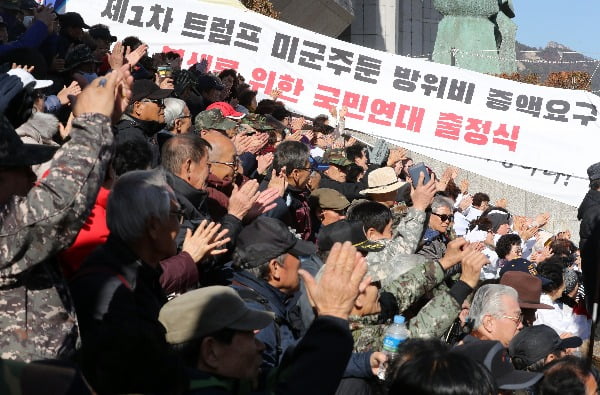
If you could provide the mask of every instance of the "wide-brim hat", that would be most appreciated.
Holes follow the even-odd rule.
[[[516,290],[518,294],[518,302],[521,309],[553,309],[554,307],[546,304],[540,303],[540,298],[542,291],[542,280],[538,277],[527,272],[521,271],[507,271],[501,275],[500,284],[509,286]]]
[[[0,167],[16,167],[29,166],[43,163],[51,160],[59,147],[55,146],[50,146],[38,144],[26,144],[20,139],[12,125],[5,116],[2,115],[0,121]]]
[[[390,167],[382,167],[369,173],[368,178],[368,188],[360,191],[360,194],[381,194],[391,192],[397,190],[407,183],[399,180],[394,170]]]

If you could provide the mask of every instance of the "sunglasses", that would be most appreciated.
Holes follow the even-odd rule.
[[[454,217],[453,215],[442,214],[438,214],[433,212],[431,214],[438,216],[442,222],[448,221],[451,222],[453,221]]]
[[[141,100],[141,102],[146,102],[153,103],[160,107],[164,107],[164,99],[150,99],[146,98],[146,99]]]

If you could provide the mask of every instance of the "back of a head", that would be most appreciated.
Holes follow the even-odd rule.
[[[181,170],[183,164],[190,158],[193,162],[199,162],[207,153],[211,148],[210,144],[205,140],[193,133],[178,135],[170,138],[163,144],[161,155],[161,164],[165,169],[173,174],[178,175]]]
[[[487,194],[480,192],[473,194],[473,196],[472,205],[478,207],[484,202],[489,202],[490,200],[489,196]]]
[[[547,282],[542,285],[543,292],[550,293],[558,289],[563,285],[564,281],[564,272],[565,268],[561,257],[557,256],[553,256],[541,262],[537,266],[537,271],[539,275],[551,281]]]
[[[127,140],[117,145],[113,161],[113,167],[117,176],[120,176],[128,172],[136,170],[146,170],[150,168],[152,163],[152,153],[148,144],[134,140]]]
[[[164,220],[169,219],[170,201],[175,198],[167,184],[164,172],[156,170],[140,170],[127,173],[120,177],[112,188],[107,207],[107,224],[109,231],[127,243],[138,241],[145,234],[148,219],[152,217]]]
[[[392,219],[392,214],[390,209],[386,206],[380,203],[372,201],[366,201],[350,207],[347,214],[347,219],[351,221],[358,221],[362,222],[365,230],[373,228],[381,234]]]
[[[286,171],[288,175],[295,169],[306,167],[306,163],[309,159],[309,151],[307,146],[301,142],[293,141],[283,141],[276,149],[274,153],[273,165],[273,169],[279,172],[282,167],[286,167]]]
[[[554,361],[547,365],[544,371],[544,378],[540,383],[538,395],[586,395],[586,381],[594,379],[586,365],[585,360],[572,356],[567,356]]]
[[[482,395],[491,395],[496,393],[494,381],[489,371],[481,364],[464,356],[450,352],[448,346],[437,340],[421,340],[413,346],[409,344],[401,347],[401,357],[396,360],[388,370],[388,378],[389,390],[388,394],[393,395],[401,394],[422,395],[457,395],[461,394]],[[402,350],[405,346],[413,350],[409,356],[402,356]]]

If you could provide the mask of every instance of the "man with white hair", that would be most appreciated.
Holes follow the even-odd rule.
[[[173,191],[168,185],[164,173],[157,171],[132,171],[121,176],[112,189],[107,208],[107,223],[110,233],[107,242],[92,253],[70,283],[70,287],[79,321],[82,338],[83,370],[86,377],[99,393],[145,392],[154,391],[167,385],[168,366],[164,329],[158,321],[159,310],[167,301],[159,282],[161,272],[160,261],[177,253],[175,238],[178,234],[182,213]]]
[[[167,98],[163,100],[165,106],[164,113],[166,126],[166,130],[175,135],[190,133],[192,130],[192,123],[190,111],[186,104],[183,100],[175,98]]]
[[[454,220],[453,209],[453,202],[448,198],[438,195],[435,196],[431,205],[431,212],[429,216],[428,226],[421,241],[422,246],[417,253],[431,259],[439,259],[445,254],[447,244],[450,240],[448,236],[448,232]]]
[[[467,321],[472,323],[473,330],[471,333],[472,337],[482,340],[495,340],[501,342],[506,348],[514,336],[523,328],[522,319],[522,313],[519,304],[517,291],[511,287],[499,284],[489,284],[481,287],[475,294],[470,309]],[[467,342],[469,337],[464,341]]]

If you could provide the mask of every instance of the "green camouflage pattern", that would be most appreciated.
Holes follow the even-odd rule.
[[[434,296],[424,307],[420,309],[416,316],[409,320],[407,325],[411,338],[440,338],[452,324],[462,308],[449,293],[447,288],[443,283],[444,271],[436,261],[426,260],[419,256],[409,255],[400,258],[412,261],[411,265],[415,265],[411,269],[396,277],[394,281],[382,281],[382,289],[392,293],[396,298],[401,314],[426,293],[433,292]],[[382,351],[383,338],[388,324],[377,324],[378,314],[360,317],[352,315],[349,319],[350,327],[355,342],[354,347],[355,352]]]
[[[340,148],[333,149],[329,149],[323,154],[322,161],[324,163],[332,164],[343,167],[352,164],[352,162],[346,158],[344,149]]]
[[[249,126],[259,131],[275,130],[276,129],[267,123],[266,117],[258,114],[247,114],[239,123],[250,125]]]
[[[214,109],[208,110],[201,112],[196,116],[195,121],[195,127],[198,132],[204,130],[217,130],[224,131],[232,129],[237,126],[237,122],[223,116],[220,110],[216,108]]]
[[[36,184],[26,197],[14,197],[0,210],[0,358],[27,361],[48,358],[66,358],[73,352],[78,336],[77,323],[71,298],[65,281],[54,256],[73,242],[94,204],[112,155],[114,137],[108,117],[97,114],[85,114],[74,119],[70,141],[57,151],[51,164],[48,176]]]

